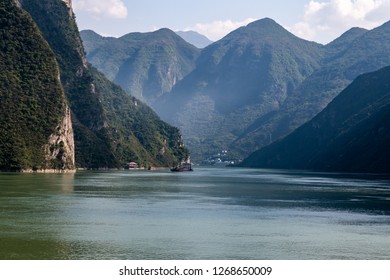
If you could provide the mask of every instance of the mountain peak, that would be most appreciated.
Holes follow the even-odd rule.
[[[155,31],[147,32],[132,32],[124,35],[118,38],[118,39],[123,40],[135,40],[133,39],[141,40],[145,40],[146,38],[150,38],[154,40],[158,39],[162,39],[167,40],[165,39],[171,38],[170,39],[179,37],[175,32],[170,29],[166,28],[162,28]]]
[[[164,42],[169,45],[173,44],[178,45],[189,45],[191,44],[186,41],[174,31],[168,28],[162,28],[158,30],[153,32],[145,33],[145,39],[147,40],[147,44],[154,42],[158,42],[156,43],[160,44]],[[195,47],[193,46],[191,45],[191,47]]]
[[[260,19],[252,22],[247,25],[247,27],[265,27],[276,26],[280,26],[275,20],[265,17],[267,18]]]
[[[194,31],[177,31],[176,34],[178,35],[188,42],[195,46],[199,48],[204,48],[209,45],[213,43],[213,42],[206,37],[206,36]]]
[[[196,60],[200,51],[194,46],[187,42],[173,31],[167,28],[163,28],[153,32],[143,33],[130,33],[116,39],[101,38],[92,32],[82,32],[82,37],[88,56],[88,60],[96,67],[107,75],[107,77],[121,86],[132,95],[150,104],[152,104],[156,98],[170,91],[175,84],[194,69]]]
[[[266,31],[271,32],[276,32],[274,31],[280,32],[280,31],[284,32],[289,33],[286,29],[279,24],[277,22],[270,18],[265,18],[258,20],[248,24],[246,27],[248,29],[254,29]]]
[[[162,28],[158,30],[147,34],[152,35],[152,37],[158,37],[163,39],[167,39],[169,38],[171,40],[178,41],[176,40],[183,41],[181,40],[185,41],[184,39],[175,32],[172,30],[168,28]]]
[[[157,34],[166,35],[171,35],[176,34],[175,32],[168,28],[163,28],[159,29],[151,33]]]
[[[368,32],[368,30],[361,28],[355,27],[350,29],[334,40],[326,45],[327,50],[329,51],[337,54],[349,47],[352,42],[353,42]]]
[[[85,35],[91,36],[99,38],[103,38],[104,37],[93,30],[88,29],[86,30],[82,30],[81,32]]]
[[[277,40],[278,41],[283,38],[298,38],[287,30],[282,26],[272,19],[268,18],[265,18],[258,20],[248,24],[248,25],[240,28],[234,31],[224,38],[230,39],[235,38],[237,35],[240,41],[245,37],[249,37],[256,40],[259,39],[263,40],[267,40],[267,37],[271,41]]]

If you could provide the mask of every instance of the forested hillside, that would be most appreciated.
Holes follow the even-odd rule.
[[[352,28],[331,43],[323,45],[298,38],[271,19],[265,18],[235,30],[220,40],[202,49],[193,70],[182,79],[174,84],[171,92],[160,91],[153,105],[162,119],[180,128],[192,153],[194,160],[201,162],[223,151],[228,151],[228,161],[242,159],[258,149],[286,136],[320,112],[344,89],[356,78],[363,73],[371,72],[390,65],[390,21],[372,30]],[[96,64],[115,60],[104,58],[104,52],[115,58],[117,53],[131,53],[139,47],[135,41],[128,41],[126,48],[118,46],[114,38],[100,38],[95,34],[91,34],[90,38],[86,43],[91,51],[91,63]],[[144,64],[148,57],[135,55],[136,59],[126,60],[125,81],[131,81],[130,77],[139,77],[148,67],[137,67]],[[167,33],[161,32],[159,40],[151,42],[164,49],[163,37],[171,38]],[[152,80],[142,79],[142,88],[157,88]],[[152,35],[136,33],[133,38],[145,38]],[[112,64],[107,65],[106,69],[113,69]],[[168,77],[167,73],[161,72],[162,76]],[[148,77],[154,77],[151,71]]]
[[[254,153],[243,162],[241,166],[250,167],[274,168],[306,169],[332,171],[390,173],[390,66],[378,71],[360,76],[328,105],[325,109],[312,120],[299,128],[285,138]]]
[[[173,88],[172,92],[161,99],[156,106],[157,112],[166,120],[180,127],[188,142],[196,159],[201,159],[222,150],[227,149],[238,157],[256,149],[258,138],[244,145],[230,145],[245,133],[256,120],[273,112],[279,111],[288,96],[292,94],[303,81],[319,68],[324,54],[323,46],[303,40],[295,36],[271,19],[263,19],[238,29],[225,37],[204,49],[198,59],[196,68]],[[271,140],[273,135],[266,135]]]
[[[65,99],[69,103],[74,131],[76,166],[86,168],[121,168],[129,161],[136,161],[142,166],[169,166],[188,156],[188,152],[184,145],[179,130],[161,121],[152,110],[111,83],[95,70],[88,66],[73,12],[69,3],[59,0],[23,0],[20,7],[29,13],[34,21],[29,20],[31,26],[24,30],[26,24],[15,21],[9,23],[10,29],[1,32],[12,32],[4,35],[11,41],[19,37],[27,42],[23,45],[16,42],[8,44],[3,39],[1,43],[5,50],[2,54],[8,67],[19,67],[28,74],[30,78],[38,73],[37,67],[43,67],[45,72],[28,82],[30,87],[25,90],[34,93],[43,83],[43,90],[54,94],[56,89],[59,98],[47,98],[46,112],[50,111],[59,123],[62,119],[58,117],[58,112],[67,113]],[[17,108],[8,116],[8,124],[1,123],[6,127],[4,134],[23,129],[21,140],[30,143],[32,138],[28,135],[51,129],[53,121],[47,116],[32,117],[27,126],[18,127],[15,121],[27,118],[36,107],[35,100],[15,100],[9,92],[5,95],[8,101],[6,109]],[[19,82],[24,73],[9,74],[4,79],[16,87],[21,86]],[[28,50],[41,32],[44,38],[40,37],[43,42],[38,50],[30,55]],[[7,17],[13,18],[12,14],[22,14],[29,19],[27,14],[12,4],[13,12],[7,13]],[[13,147],[27,145],[23,143],[7,144]],[[3,160],[9,160],[12,155],[4,155]],[[1,4],[11,6],[11,0]],[[29,55],[33,61],[28,63]],[[39,158],[35,154],[30,158]],[[60,76],[62,84],[58,83]],[[11,53],[15,57],[8,57]],[[43,79],[45,83],[37,79]]]
[[[90,30],[81,31],[81,36],[87,52],[87,60],[108,77],[112,81],[119,85],[129,93],[150,105],[153,106],[156,99],[171,91],[172,87],[194,69],[196,59],[201,51],[186,41],[169,29],[161,29],[154,32],[146,33],[130,33],[119,38],[107,37],[103,37]]]
[[[12,0],[2,0],[0,4],[0,121],[0,169],[16,171],[44,171],[51,170],[64,171],[74,169],[74,148],[72,127],[70,123],[70,115],[66,100],[59,77],[59,71],[55,56],[45,40],[29,15],[18,8]]]
[[[375,71],[390,65],[390,22],[389,22],[370,31],[354,28],[348,31],[333,42],[325,46],[325,53],[320,68],[307,78],[286,100],[280,110],[257,120],[240,139],[232,145],[245,146],[255,140],[260,148],[286,135],[315,116],[360,74]],[[267,141],[268,135],[272,135],[272,141]]]

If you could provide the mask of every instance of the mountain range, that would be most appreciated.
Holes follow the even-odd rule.
[[[241,165],[245,167],[302,169],[325,171],[360,172],[390,173],[390,66],[374,72],[366,74],[360,76],[334,99],[326,108],[313,119],[290,134],[283,139],[265,147],[249,156]]]
[[[1,35],[0,52],[1,58],[0,95],[1,99],[0,170],[44,170],[53,169],[64,171],[78,168],[121,168],[129,161],[136,161],[142,166],[171,166],[184,158],[188,157],[188,151],[184,146],[180,131],[164,122],[146,105],[134,97],[130,96],[119,87],[109,81],[93,67],[88,65],[70,1],[52,0],[28,0],[18,1],[4,0],[0,6]]]
[[[197,65],[194,71],[174,87],[171,93],[161,100],[155,108],[162,118],[181,127],[196,159],[212,154],[216,151],[227,149],[237,152],[237,156],[244,156],[237,144],[233,150],[231,146],[253,123],[261,117],[278,110],[293,91],[320,66],[322,55],[322,49],[321,45],[303,40],[290,33],[271,19],[264,19],[250,24],[231,33],[203,50],[197,61]],[[250,151],[256,150],[256,145],[244,145]]]
[[[383,25],[370,31],[354,28],[348,31],[339,38],[327,45],[323,49],[323,57],[321,63],[321,67],[314,72],[288,97],[282,107],[277,111],[262,117],[252,124],[248,129],[233,145],[240,147],[249,145],[256,139],[258,149],[286,135],[313,117],[318,113],[336,96],[359,75],[368,72],[374,71],[386,66],[390,65],[390,22]],[[267,139],[270,134],[272,139]]]
[[[205,36],[194,31],[178,31],[175,33],[191,44],[197,47],[198,48],[204,48],[213,43],[213,41],[212,41]]]
[[[175,83],[169,92],[157,88],[161,94],[154,94],[158,97],[150,104],[164,120],[180,128],[191,150],[193,159],[200,161],[222,150],[228,150],[230,159],[244,158],[255,151],[287,135],[311,119],[324,109],[339,93],[361,74],[377,70],[390,64],[390,22],[371,30],[353,28],[329,44],[323,45],[301,39],[295,36],[271,19],[265,18],[238,29],[200,51],[195,57],[193,69]],[[101,56],[101,61],[112,60],[108,57]],[[127,92],[135,91],[129,88]],[[161,76],[165,75],[160,71]]]
[[[87,54],[87,60],[99,70],[103,72],[108,79],[119,85],[130,94],[151,105],[161,96],[171,91],[174,85],[194,69],[196,60],[199,54],[200,50],[180,37],[174,32],[168,29],[160,29],[160,30],[148,33],[130,33],[119,38],[107,37],[103,37],[90,30],[81,31],[81,35]]]
[[[220,150],[229,150],[234,157],[242,157],[285,136],[312,118],[360,74],[377,70],[390,64],[390,22],[372,30],[354,29],[348,31],[335,41],[325,46],[299,39],[270,19],[263,19],[233,32],[221,40],[204,49],[198,59],[196,68],[172,89],[171,93],[161,98],[155,108],[163,119],[180,127],[196,158],[204,158]]]

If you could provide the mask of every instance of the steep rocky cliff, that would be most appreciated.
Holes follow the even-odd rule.
[[[58,66],[54,55],[29,15],[20,8],[21,1],[4,0],[0,4],[0,101],[0,169],[9,171],[60,172],[73,171],[75,167],[74,156],[74,147],[73,132],[70,113],[61,84]]]
[[[62,120],[54,132],[54,133],[49,136],[48,144],[44,146],[45,155],[47,161],[51,162],[54,167],[61,170],[65,169],[70,166],[75,166],[75,154],[74,137],[72,124],[71,117],[70,109],[66,104],[65,113]]]
[[[23,7],[32,17],[55,54],[60,70],[62,84],[70,107],[75,137],[75,155],[77,167],[86,168],[115,168],[124,166],[127,161],[136,161],[145,166],[153,165],[162,166],[171,165],[185,156],[188,152],[177,139],[181,139],[180,133],[177,129],[162,122],[152,110],[114,85],[93,69],[88,66],[70,1],[54,0],[23,0]]]

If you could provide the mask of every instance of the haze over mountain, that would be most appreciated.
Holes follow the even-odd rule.
[[[271,19],[264,19],[238,29],[203,50],[198,60],[195,70],[173,88],[172,92],[160,101],[156,107],[157,111],[164,119],[181,127],[194,156],[199,158],[226,148],[245,132],[246,128],[259,118],[273,111],[278,111],[286,99],[297,87],[319,67],[323,56],[323,47],[318,44],[300,39],[287,31]],[[247,150],[253,149],[253,142]]]
[[[241,165],[247,167],[274,168],[307,169],[331,171],[358,172],[390,173],[390,66],[378,71],[360,76],[328,105],[323,111],[310,121],[283,139],[259,150],[246,159]]]
[[[390,22],[370,31],[362,29],[352,29],[348,31],[339,38],[324,47],[324,54],[321,63],[321,67],[306,79],[285,101],[278,112],[274,112],[256,120],[238,140],[234,142],[231,146],[236,147],[249,147],[255,140],[258,148],[266,145],[286,135],[293,130],[313,117],[325,107],[330,101],[359,75],[368,72],[374,71],[386,66],[390,65]]]
[[[90,30],[82,31],[81,34],[87,54],[88,61],[101,71],[112,81],[119,85],[130,94],[152,105],[157,98],[170,91],[175,84],[192,71],[195,66],[195,62],[199,54],[200,50],[195,47],[186,41],[169,29],[161,29],[157,31],[149,33],[130,33],[119,38],[103,37]]]
[[[136,161],[143,166],[170,166],[188,156],[188,152],[183,146],[183,140],[178,129],[165,123],[147,106],[135,98],[128,95],[118,86],[111,83],[101,74],[87,64],[83,48],[71,6],[71,1],[51,0],[25,0],[18,2],[8,0],[0,5],[6,9],[1,15],[6,21],[10,20],[8,29],[1,30],[5,38],[11,38],[9,42],[2,40],[1,54],[7,63],[1,84],[14,84],[18,91],[12,92],[5,90],[0,92],[8,101],[5,113],[11,111],[9,124],[5,124],[2,119],[1,143],[10,146],[14,153],[27,150],[27,143],[35,148],[46,147],[44,139],[52,139],[49,133],[58,133],[63,129],[59,126],[68,111],[68,121],[71,113],[72,122],[67,122],[69,135],[74,128],[76,166],[88,168],[106,168],[123,167],[127,161]],[[4,154],[2,149],[0,160],[2,169],[40,168],[33,162],[13,164],[13,153]],[[56,162],[64,155],[65,141],[59,142],[48,147]],[[27,160],[31,158],[43,159],[29,150],[23,154]],[[13,36],[20,38],[15,45],[12,41]],[[18,83],[12,81],[13,77],[19,78]],[[21,125],[14,123],[17,119],[22,121]],[[10,94],[16,94],[17,98],[10,98]],[[19,76],[24,78],[21,85]],[[66,110],[68,103],[71,111]],[[29,12],[28,16],[22,9]],[[30,18],[30,22],[25,18]]]
[[[213,41],[212,41],[205,36],[194,31],[177,31],[176,34],[178,35],[188,42],[195,46],[199,48],[204,48],[213,43]]]
[[[202,158],[216,151],[227,149],[238,157],[246,155],[286,135],[316,115],[358,75],[390,65],[390,24],[388,23],[370,31],[359,29],[352,29],[333,42],[325,46],[299,39],[270,19],[264,19],[233,32],[221,40],[204,49],[198,60],[196,69],[173,88],[172,92],[160,101],[156,109],[163,118],[181,128],[194,154]]]
[[[158,96],[152,104],[163,119],[180,128],[192,152],[193,159],[200,161],[222,150],[228,150],[231,158],[242,158],[259,149],[285,136],[315,116],[360,74],[377,70],[390,64],[390,22],[370,31],[359,28],[353,28],[326,46],[301,39],[295,36],[271,19],[266,18],[252,23],[229,34],[222,39],[202,49],[192,70],[173,86],[172,90]],[[127,75],[138,75],[139,70],[130,67]],[[100,42],[93,44],[95,48],[100,48]],[[155,92],[160,87],[153,87]],[[113,54],[117,50],[112,48]],[[155,35],[149,32],[148,36]]]

